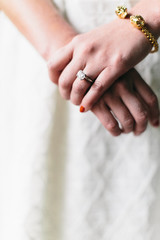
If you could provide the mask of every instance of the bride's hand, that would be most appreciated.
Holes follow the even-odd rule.
[[[156,96],[151,89],[145,82],[138,73],[135,69],[132,69],[128,72],[112,85],[95,105],[93,106],[92,111],[98,118],[103,125],[113,136],[117,136],[123,133],[128,133],[133,131],[135,135],[139,135],[144,132],[147,126],[148,120],[153,126],[158,127],[159,125],[159,110],[158,101]],[[121,128],[119,125],[116,119],[121,123]]]
[[[129,19],[118,19],[117,19],[108,24],[99,27],[87,33],[77,35],[69,44],[57,51],[49,62],[49,71],[51,80],[55,83],[58,83],[61,96],[66,99],[70,99],[74,104],[83,106],[86,111],[92,108],[92,107],[109,87],[122,75],[143,59],[151,50],[151,45],[142,32],[131,25]],[[83,70],[89,77],[95,80],[93,85],[85,80],[81,80],[75,76],[79,70]],[[155,30],[153,33],[157,34]]]

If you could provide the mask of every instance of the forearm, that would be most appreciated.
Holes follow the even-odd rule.
[[[0,7],[17,27],[24,35],[34,46],[42,56],[44,58],[47,60],[53,53],[57,49],[65,44],[76,34],[74,30],[63,18],[50,0],[0,0]]]
[[[154,35],[158,38],[160,35],[160,0],[141,0],[131,9],[130,13],[136,15],[142,15],[142,16],[145,20],[148,25],[149,28]]]

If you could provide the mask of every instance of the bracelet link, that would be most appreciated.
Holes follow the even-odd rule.
[[[123,6],[118,6],[116,9],[115,13],[116,13],[118,17],[122,19],[126,18],[127,14],[128,16],[127,8]]]
[[[145,21],[142,16],[138,15],[134,16],[133,14],[131,17],[130,15],[130,21],[133,26],[142,31],[151,44],[152,46],[152,47],[151,53],[157,52],[159,48],[158,42],[157,41],[153,34],[147,29],[145,25]],[[118,17],[122,19],[126,18],[128,14],[127,12],[127,8],[126,8],[123,6],[118,6],[115,11]]]

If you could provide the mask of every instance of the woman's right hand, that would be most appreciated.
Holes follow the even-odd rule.
[[[159,118],[160,114],[157,97],[152,90],[146,83],[135,69],[132,69],[124,75],[113,84],[105,93],[97,103],[93,106],[92,111],[98,118],[103,125],[113,136],[117,136],[123,133],[127,133],[134,132],[135,135],[139,135],[144,132],[147,126],[148,121],[155,127],[159,127]],[[121,127],[119,126],[118,121],[120,122]]]

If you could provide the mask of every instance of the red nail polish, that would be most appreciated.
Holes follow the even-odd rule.
[[[86,109],[82,106],[80,106],[80,112],[84,112],[85,110]]]

